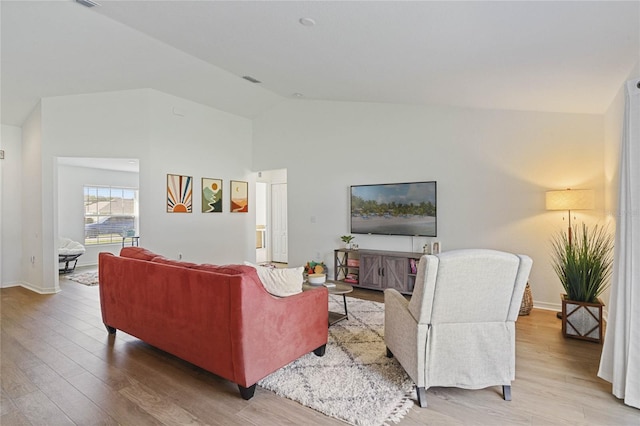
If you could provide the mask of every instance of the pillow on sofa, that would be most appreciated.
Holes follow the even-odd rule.
[[[256,269],[259,278],[265,288],[270,294],[281,297],[291,296],[302,292],[303,275],[304,267],[292,268],[280,268],[274,269],[253,264],[245,261],[244,264],[252,267]]]

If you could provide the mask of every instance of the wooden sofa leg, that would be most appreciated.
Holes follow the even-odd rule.
[[[418,403],[421,408],[427,408],[426,390],[424,387],[420,387],[416,386],[416,391],[417,395]]]
[[[502,386],[503,390],[503,396],[504,400],[509,401],[511,401],[511,386],[509,385],[504,385]]]
[[[326,349],[326,344],[317,348],[313,351],[315,355],[320,357],[324,356]]]
[[[107,328],[108,333],[112,335],[116,333],[116,328],[110,326],[105,324],[106,330]]]
[[[246,388],[240,385],[238,385],[239,390],[241,395],[243,399],[247,400],[251,399],[254,395],[256,387],[257,384],[255,384],[251,386],[247,388]]]
[[[393,354],[387,346],[386,348],[386,357],[391,358],[393,358]]]

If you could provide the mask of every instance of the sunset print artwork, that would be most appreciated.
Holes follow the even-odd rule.
[[[187,176],[168,174],[167,177],[167,212],[172,213],[192,213],[192,197],[193,179],[191,176]]]
[[[248,183],[241,181],[231,181],[231,212],[248,212]]]
[[[202,178],[202,213],[222,212],[222,198],[223,194],[222,187],[222,180],[218,179]]]

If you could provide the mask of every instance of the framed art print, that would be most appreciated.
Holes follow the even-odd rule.
[[[242,213],[248,212],[248,182],[240,181],[235,181],[231,180],[231,192],[230,196],[231,206],[231,212]]]
[[[222,212],[222,198],[223,194],[222,183],[222,179],[202,178],[202,212],[205,213]]]
[[[167,174],[167,213],[192,213],[192,198],[193,178],[190,176]]]

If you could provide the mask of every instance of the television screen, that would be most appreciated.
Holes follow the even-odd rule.
[[[351,203],[351,233],[358,234],[370,234],[424,236],[433,237],[437,236],[437,212],[436,181],[423,182],[364,185],[355,185],[350,187]]]

